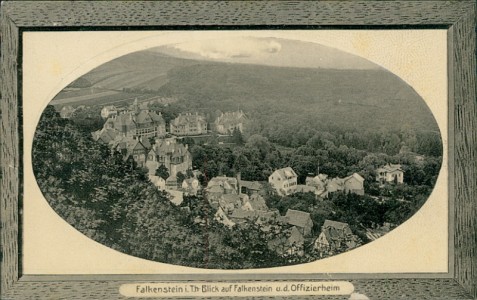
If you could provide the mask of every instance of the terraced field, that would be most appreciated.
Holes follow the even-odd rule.
[[[98,89],[96,93],[91,94],[87,94],[86,92],[82,95],[70,97],[66,97],[63,95],[59,97],[61,93],[50,103],[53,105],[61,106],[68,105],[103,105],[116,104],[119,102],[128,102],[130,103],[136,99],[140,102],[148,100],[157,97],[149,94],[129,93],[119,91],[109,90],[100,90]],[[86,88],[87,91],[91,90],[90,88]]]

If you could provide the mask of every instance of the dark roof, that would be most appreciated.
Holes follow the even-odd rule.
[[[150,117],[148,112],[144,111],[140,111],[135,117],[135,122],[139,124],[151,123],[153,121],[151,117]]]
[[[237,111],[235,112],[227,112],[223,113],[217,118],[215,122],[216,124],[227,125],[232,125],[237,124],[243,122],[245,118],[245,114],[241,111]]]
[[[171,121],[171,125],[175,126],[186,125],[192,123],[199,123],[197,122],[203,123],[207,123],[204,116],[197,114],[188,113],[184,114],[179,114],[175,119]]]
[[[384,166],[377,169],[378,172],[394,172],[398,171],[402,172],[402,168],[400,164],[388,164]]]
[[[288,242],[291,246],[294,242],[296,244],[300,244],[304,242],[304,238],[303,236],[296,226],[293,226],[291,230],[291,233],[288,239]]]
[[[265,201],[263,197],[259,195],[252,195],[249,200],[248,202],[249,202],[253,209],[254,210],[260,210],[264,211],[268,210],[268,208]]]
[[[240,183],[242,187],[245,187],[250,190],[261,190],[262,188],[262,184],[256,181],[250,181],[240,180]]]
[[[241,202],[240,196],[237,194],[223,194],[220,199],[221,200],[226,203],[231,204],[233,204]]]
[[[152,152],[153,150],[156,155],[170,155],[173,157],[180,157],[190,153],[189,152],[187,148],[184,144],[178,143],[177,143],[175,139],[156,139],[156,143],[152,146]]]
[[[346,223],[335,221],[329,220],[325,220],[324,224],[323,224],[322,228],[334,228],[340,230],[347,230],[350,228],[348,224]]]
[[[299,227],[304,228],[309,220],[311,220],[310,215],[310,214],[305,212],[296,210],[288,209],[288,210],[285,216],[288,220],[288,224]]]

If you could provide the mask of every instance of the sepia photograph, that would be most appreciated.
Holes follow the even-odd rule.
[[[11,1],[1,4],[0,26],[1,152],[0,171],[0,299],[228,298],[233,297],[320,297],[345,300],[372,299],[475,299],[475,190],[477,125],[475,95],[475,3],[463,2],[427,1],[358,2],[354,1],[153,1],[31,2]]]
[[[328,46],[292,39],[248,36],[245,32],[243,36],[196,40],[150,48],[124,55],[102,64],[68,84],[46,106],[36,127],[32,147],[33,171],[40,190],[51,207],[59,216],[84,235],[114,250],[140,258],[175,265],[207,269],[256,269],[308,263],[356,249],[387,234],[413,216],[427,200],[433,190],[442,165],[443,145],[438,124],[426,103],[411,86],[391,72],[368,60]]]

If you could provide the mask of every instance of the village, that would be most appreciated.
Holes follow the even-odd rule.
[[[285,240],[269,240],[268,244],[271,249],[281,256],[292,255],[304,256],[306,243],[323,258],[361,246],[363,242],[351,229],[348,223],[325,219],[319,233],[313,235],[313,222],[309,212],[290,209],[283,215],[276,209],[267,208],[265,198],[271,189],[277,196],[287,196],[302,193],[311,193],[317,199],[327,199],[332,193],[341,192],[347,194],[365,195],[364,183],[365,179],[359,174],[355,173],[343,178],[338,177],[332,178],[323,173],[308,174],[304,184],[298,184],[298,175],[291,167],[287,166],[274,170],[266,182],[242,180],[239,171],[235,177],[217,176],[207,180],[206,185],[202,185],[198,178],[203,173],[193,169],[192,157],[187,144],[181,143],[184,137],[198,137],[212,133],[227,136],[238,130],[242,132],[248,118],[243,111],[225,112],[219,114],[215,121],[209,125],[205,117],[197,112],[187,112],[181,113],[167,125],[160,112],[152,111],[143,103],[139,104],[137,98],[132,105],[120,108],[110,105],[102,107],[101,116],[105,121],[102,129],[91,133],[93,140],[106,145],[112,150],[121,153],[124,160],[147,170],[148,178],[158,189],[167,193],[171,202],[178,206],[182,204],[185,196],[200,196],[205,198],[214,210],[214,220],[231,229],[249,221],[262,225],[261,230],[270,230],[269,222],[280,224],[289,230],[289,237]],[[404,175],[401,164],[386,164],[376,170],[376,181],[382,184],[403,184]],[[392,230],[393,224],[388,223],[379,228],[367,229],[366,234],[371,241]],[[74,108],[64,106],[60,113],[63,118],[68,118]]]

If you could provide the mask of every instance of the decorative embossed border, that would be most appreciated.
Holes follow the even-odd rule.
[[[22,33],[26,31],[69,30],[120,30],[238,28],[244,29],[337,28],[341,29],[380,28],[410,29],[439,28],[448,29],[449,103],[449,151],[450,181],[449,198],[454,199],[451,209],[451,251],[452,255],[450,278],[382,278],[378,275],[370,279],[349,279],[355,286],[355,290],[373,299],[477,299],[477,128],[476,43],[476,4],[471,1],[273,1],[83,1],[8,1],[2,3],[0,24],[1,28],[0,88],[2,117],[1,130],[1,169],[2,173],[0,207],[1,276],[0,299],[115,299],[124,298],[118,293],[120,284],[132,280],[144,281],[136,276],[101,276],[96,278],[77,276],[73,280],[59,276],[33,278],[21,275],[21,247],[22,177],[21,145],[22,141],[22,97],[21,93],[22,61]],[[349,296],[332,297],[345,300]],[[178,277],[169,280],[182,280]]]

